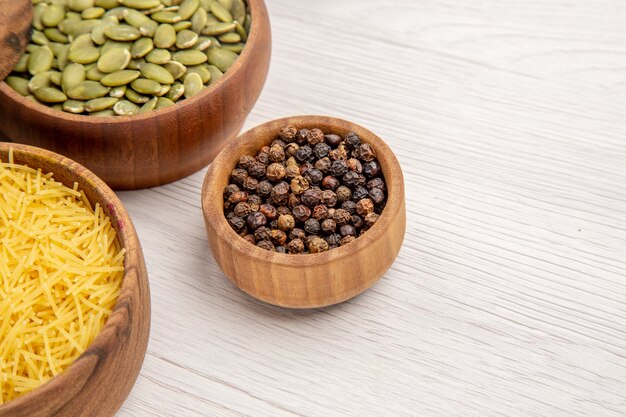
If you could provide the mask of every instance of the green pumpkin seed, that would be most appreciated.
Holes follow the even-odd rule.
[[[64,45],[64,47],[63,48],[59,50],[59,52],[55,54],[57,57],[57,66],[59,70],[63,71],[67,65],[68,64],[69,56],[69,45]]]
[[[202,63],[207,61],[207,55],[201,51],[193,50],[186,50],[177,52],[173,55],[173,59],[178,62],[182,63],[184,65],[198,65]]]
[[[187,20],[191,18],[194,13],[198,10],[200,4],[199,0],[184,0],[180,5],[178,12],[182,19],[183,20]]]
[[[245,29],[248,33],[250,33],[251,25],[251,19],[250,14],[246,14],[246,18],[244,23],[243,21],[242,23]]]
[[[163,10],[166,7],[162,4],[160,4],[154,8],[148,9],[149,10],[144,10],[143,13],[147,15],[152,15],[150,14],[156,13]]]
[[[167,24],[162,24],[157,27],[154,36],[154,43],[157,48],[162,48],[167,49],[174,45],[176,41],[176,31],[171,25]]]
[[[224,49],[232,52],[238,54],[242,52],[246,44],[242,43],[238,43],[236,44],[225,44],[221,47]]]
[[[84,105],[85,110],[90,113],[92,112],[101,111],[113,107],[119,100],[118,98],[110,97],[95,98],[97,99],[88,100]]]
[[[104,8],[100,7],[91,7],[82,11],[81,16],[84,19],[96,19],[100,18],[104,15],[106,11]]]
[[[28,53],[32,53],[37,50],[40,46],[36,44],[32,43],[28,45],[27,44],[26,50]]]
[[[31,41],[34,43],[38,45],[46,45],[50,42],[47,36],[42,32],[35,30],[34,30],[31,36]]]
[[[99,71],[98,66],[94,66],[86,70],[86,78],[87,80],[96,81],[100,81],[105,75],[106,77],[106,73]]]
[[[122,86],[130,83],[139,77],[140,73],[139,71],[131,70],[121,70],[106,75],[101,78],[100,81],[104,86],[113,87]]]
[[[207,24],[207,11],[200,6],[193,15],[191,19],[192,29],[196,33],[200,34],[202,30]]]
[[[109,51],[101,55],[98,61],[98,70],[105,73],[110,73],[122,70],[126,68],[130,62],[131,58],[131,52],[126,49],[118,48]]]
[[[44,103],[39,102],[34,95],[28,95],[30,96],[26,96],[25,99],[26,99],[33,102],[42,104]]]
[[[130,9],[129,9],[125,7],[116,7],[114,8],[109,10],[105,13],[104,17],[108,19],[112,18],[116,19],[118,24],[121,20],[124,20],[126,15]]]
[[[155,109],[158,99],[157,97],[154,97],[151,99],[142,106],[137,112],[138,113],[144,113],[149,112]]]
[[[165,96],[167,98],[175,102],[184,94],[184,85],[181,83],[176,83],[172,85],[170,89]]]
[[[160,91],[154,95],[158,97],[162,96],[165,96],[169,91],[171,87],[170,85],[163,85]]]
[[[189,30],[183,30],[177,34],[176,47],[180,49],[186,49],[190,48],[195,45],[198,39],[198,35],[194,32]]]
[[[170,72],[161,66],[150,63],[146,63],[142,65],[141,64],[140,69],[141,73],[145,78],[153,80],[161,84],[170,84],[174,83],[174,79]]]
[[[233,18],[241,24],[245,24],[246,16],[246,7],[243,1],[244,0],[233,0],[233,3],[231,8],[230,9]]]
[[[238,55],[233,52],[223,49],[209,49],[207,52],[208,62],[213,65],[220,69],[222,72],[226,72],[238,57]]]
[[[235,23],[216,23],[208,25],[202,30],[202,34],[207,35],[219,35],[230,32],[235,29],[236,25]]]
[[[67,91],[67,94],[70,98],[78,100],[89,100],[101,97],[107,95],[110,90],[109,88],[104,86],[96,81],[89,81],[84,81],[73,87]]]
[[[199,37],[196,43],[193,47],[194,50],[204,51],[208,49],[211,45],[212,44],[212,40],[208,37],[202,36],[203,37]]]
[[[211,3],[215,0],[200,0],[200,7],[204,8],[207,12],[210,11],[210,7]]]
[[[5,80],[7,84],[24,97],[30,94],[30,91],[28,86],[29,82],[25,79],[20,77],[14,76],[8,76]]]
[[[186,67],[182,64],[178,62],[174,61],[171,61],[167,63],[162,66],[171,74],[174,79],[178,79],[184,75],[186,71]]]
[[[33,19],[32,24],[33,28],[37,29],[38,30],[44,30],[44,26],[42,22],[42,17],[44,10],[49,6],[45,3],[38,3],[33,9]]]
[[[119,24],[118,19],[114,16],[107,16],[102,19],[101,24],[95,27],[91,32],[91,37],[92,41],[98,45],[102,45],[106,43],[108,39],[104,33],[107,28]]]
[[[57,86],[61,86],[61,82],[62,76],[61,72],[57,71],[51,71],[49,72],[50,78],[50,82],[56,85]]]
[[[208,14],[207,17],[207,26],[209,26],[213,25],[224,22],[219,21],[216,17],[211,14]],[[207,13],[209,12],[207,9]]]
[[[142,25],[146,23],[151,21],[150,18],[135,9],[127,8],[125,13],[124,20],[130,25],[138,29],[140,29]]]
[[[233,1],[231,0],[217,0],[225,9],[230,10],[232,7]]]
[[[13,70],[17,72],[26,72],[28,68],[28,63],[30,55],[31,54],[25,53],[20,58],[15,66]]]
[[[49,70],[53,67],[52,66],[54,59],[54,55],[51,49],[47,46],[39,46],[35,51],[31,53],[28,62],[28,70],[31,75],[35,75]]]
[[[68,24],[67,30],[64,30],[59,23],[59,29],[64,33],[72,36],[76,38],[84,34],[90,34],[93,29],[101,23],[99,20],[95,19],[89,19],[91,20],[71,21]]]
[[[186,72],[185,77],[189,75],[190,74],[194,73],[198,74],[201,78],[203,84],[205,84],[209,82],[211,78],[211,74],[209,70],[208,69],[208,65],[206,64],[201,64],[203,65],[192,66],[188,67]]]
[[[144,36],[153,37],[155,34],[158,27],[158,23],[154,21],[150,20],[140,25],[139,29],[141,34]]]
[[[68,43],[70,39],[57,28],[46,28],[43,33],[50,41],[55,42],[64,43]]]
[[[101,50],[101,54],[105,54],[106,53],[112,49],[120,48],[130,50],[131,49],[133,44],[130,42],[122,42],[110,40],[107,40],[102,46]]]
[[[241,41],[246,42],[248,38],[248,34],[245,28],[241,25],[239,21],[235,21],[235,32],[240,36],[241,40]]]
[[[153,80],[142,78],[138,78],[131,83],[132,88],[139,93],[144,94],[150,94],[154,95],[158,93],[162,88],[161,84]]]
[[[78,36],[70,45],[68,58],[75,63],[85,64],[89,64],[97,61],[100,56],[100,50],[92,45],[93,43],[89,33]]]
[[[99,7],[101,7],[107,10],[112,9],[118,6],[119,4],[118,0],[95,0],[94,5],[94,6]]]
[[[211,73],[211,77],[210,82],[211,85],[217,82],[222,78],[223,74],[220,70],[220,69],[213,65],[209,65],[208,68],[209,72]]]
[[[228,23],[232,22],[233,18],[229,10],[225,8],[218,2],[214,1],[211,5],[210,11],[216,18],[223,22]]]
[[[127,68],[129,70],[139,70],[140,66],[146,62],[145,59],[134,59],[133,61],[132,59]]]
[[[41,18],[41,22],[44,26],[49,27],[56,27],[65,17],[65,10],[63,6],[55,4],[52,4],[44,9]]]
[[[116,98],[120,98],[124,97],[127,87],[126,85],[120,85],[122,86],[113,87],[109,93],[109,96],[112,97]]]
[[[84,102],[82,101],[70,99],[70,100],[65,101],[62,106],[63,106],[63,110],[70,113],[77,114],[83,113],[85,111]]]
[[[184,86],[184,95],[186,98],[190,98],[200,93],[203,87],[203,83],[201,77],[196,73],[191,73],[185,78],[183,86]]]
[[[177,14],[173,12],[165,11],[161,11],[151,15],[151,18],[155,21],[161,23],[169,23],[171,24],[179,22],[183,19]]]
[[[68,5],[70,9],[79,13],[89,8],[94,7],[94,0],[68,0]]]
[[[155,109],[155,110],[159,110],[163,108],[169,107],[175,105],[175,103],[169,99],[164,97],[158,97],[157,102]]]
[[[139,38],[141,34],[139,30],[129,25],[123,24],[119,24],[121,25],[107,27],[103,33],[110,39],[118,41],[133,41]]]
[[[171,61],[171,53],[166,49],[153,49],[145,58],[146,61],[155,64],[160,65],[165,64]]]
[[[150,98],[146,96],[140,94],[131,88],[127,88],[126,92],[125,93],[126,98],[134,103],[139,104],[143,104],[147,102]]]
[[[218,37],[218,38],[222,43],[231,44],[239,43],[241,41],[241,37],[238,33],[232,32],[228,32],[230,33],[223,34]]]
[[[116,115],[123,116],[129,116],[134,114],[138,112],[139,108],[136,104],[128,100],[119,100],[113,107],[113,111]]]
[[[132,58],[142,58],[146,56],[150,52],[154,49],[154,45],[152,39],[150,38],[143,37],[134,42],[134,43],[130,50]]]
[[[181,31],[189,29],[192,25],[191,22],[187,21],[181,21],[172,25],[177,33]]]
[[[97,112],[89,113],[90,116],[101,117],[112,117],[116,115],[113,110],[109,109],[108,109],[101,111]]]
[[[37,99],[43,102],[48,103],[61,103],[67,100],[67,96],[61,91],[55,88],[51,87],[41,87],[43,88],[36,89],[33,93]]]
[[[143,10],[147,10],[158,6],[161,4],[159,0],[119,0],[119,3],[127,7],[134,9]]]
[[[58,103],[50,106],[50,108],[51,108],[58,111],[62,111],[63,109],[63,108],[62,104]],[[50,104],[49,102],[48,104]]]

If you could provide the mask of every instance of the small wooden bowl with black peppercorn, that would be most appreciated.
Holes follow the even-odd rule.
[[[370,288],[393,263],[402,245],[406,224],[404,186],[401,168],[391,149],[376,135],[363,127],[341,119],[321,116],[295,116],[265,123],[245,133],[229,144],[216,158],[207,172],[202,191],[202,205],[209,242],[213,255],[227,277],[239,288],[255,298],[274,305],[291,308],[318,308],[343,302]],[[362,171],[367,164],[369,194],[365,185],[351,185],[351,196],[357,200],[342,206],[333,200],[338,196],[341,204],[341,185],[332,183],[332,171],[310,163],[303,171],[318,167],[324,169],[324,186],[316,177],[317,173],[287,176],[270,161],[263,161],[266,168],[260,168],[252,162],[246,166],[246,155],[255,157],[263,147],[266,153],[287,127],[295,127],[298,133],[313,130],[322,131],[326,142],[352,137],[361,147],[365,162],[374,159],[374,164],[351,161],[354,149],[343,156],[332,155],[344,161],[351,169],[339,169],[340,179],[350,180],[352,175],[344,176],[348,171]],[[224,198],[241,188],[242,193],[250,184],[233,187],[232,178],[244,185],[246,173],[239,172],[243,163],[262,195],[269,195],[263,202],[255,196],[251,204],[234,206],[245,215],[245,224],[238,225],[239,217],[231,211],[237,196]],[[330,209],[318,206],[318,200],[309,205],[310,193],[298,189],[302,180],[306,189],[316,188],[322,201],[330,197]],[[278,205],[278,214],[271,204],[261,204],[283,192],[284,182],[290,185],[290,195]],[[358,228],[353,230],[353,223],[341,220],[344,207],[361,220],[356,219]],[[289,143],[282,141],[286,154],[282,165],[288,169],[295,153],[289,151]],[[323,219],[336,219],[334,232],[320,230],[320,225],[331,227]],[[262,190],[264,181],[271,182],[273,195]],[[381,202],[374,188],[384,189],[385,200]],[[304,248],[292,243],[293,240],[307,241]],[[285,237],[281,230],[285,230],[290,242],[285,245]],[[363,225],[361,221],[367,217],[370,223]],[[255,169],[261,170],[264,175],[256,175]],[[323,194],[328,188],[337,192]],[[320,221],[302,222],[306,218]],[[302,206],[311,206],[310,213]],[[267,241],[261,236],[270,233]],[[375,210],[370,203],[376,199]],[[310,162],[326,158],[311,158]],[[309,156],[297,155],[303,159]]]

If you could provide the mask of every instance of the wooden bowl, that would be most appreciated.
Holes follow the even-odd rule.
[[[399,163],[389,147],[376,135],[363,127],[341,119],[319,116],[296,116],[272,121],[261,125],[247,132],[228,144],[211,165],[205,179],[202,192],[202,205],[210,247],[216,260],[228,278],[243,291],[256,298],[271,304],[292,308],[313,308],[331,305],[350,299],[372,286],[392,264],[401,247],[406,225],[405,202],[403,177]],[[364,142],[370,143],[376,152],[388,188],[388,201],[377,223],[366,233],[347,245],[321,253],[297,255],[271,252],[252,245],[236,234],[226,221],[223,205],[223,191],[229,180],[230,171],[235,167],[240,156],[246,154],[254,155],[263,146],[268,145],[275,139],[280,129],[288,125],[311,129],[317,127],[325,133],[344,135],[351,131],[356,132]]]
[[[271,50],[271,35],[268,14],[263,0],[248,0],[252,23],[249,39],[240,57],[220,80],[195,97],[183,100],[176,105],[155,112],[132,116],[121,116],[102,118],[69,114],[29,101],[13,90],[5,82],[0,83],[0,130],[12,141],[37,146],[57,152],[77,161],[95,173],[114,189],[137,189],[169,183],[186,176],[206,166],[230,139],[234,139],[238,134],[261,91],[268,73]]]
[[[121,246],[126,249],[125,262],[125,272],[118,301],[101,332],[83,354],[62,373],[36,389],[0,406],[0,417],[109,417],[114,415],[129,393],[139,373],[147,347],[150,323],[150,299],[147,273],[140,244],[133,224],[121,202],[107,185],[95,175],[74,161],[54,153],[29,146],[0,142],[0,159],[7,162],[9,149],[13,148],[14,162],[54,173],[54,178],[70,187],[76,182],[85,193],[92,204],[100,203],[117,231]]]

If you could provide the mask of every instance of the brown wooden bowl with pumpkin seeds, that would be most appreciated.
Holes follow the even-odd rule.
[[[195,96],[178,101],[175,105],[143,113],[125,116],[95,117],[64,112],[30,100],[13,89],[5,82],[0,82],[0,135],[11,141],[42,147],[64,155],[86,166],[114,189],[136,189],[160,185],[180,179],[206,166],[219,152],[228,141],[236,137],[260,94],[268,73],[271,53],[271,32],[267,10],[263,0],[247,0],[247,8],[251,23],[247,41],[239,56],[218,81],[212,83]]]

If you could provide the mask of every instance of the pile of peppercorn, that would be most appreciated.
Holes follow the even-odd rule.
[[[267,250],[293,254],[321,252],[347,244],[368,230],[378,219],[386,203],[386,187],[376,155],[371,145],[362,142],[356,133],[348,133],[344,138],[335,134],[325,134],[319,129],[297,129],[291,125],[280,130],[277,139],[268,146],[264,146],[255,157],[245,155],[240,158],[236,168],[232,171],[229,184],[224,191],[224,210],[228,222],[237,233],[249,242]]]

